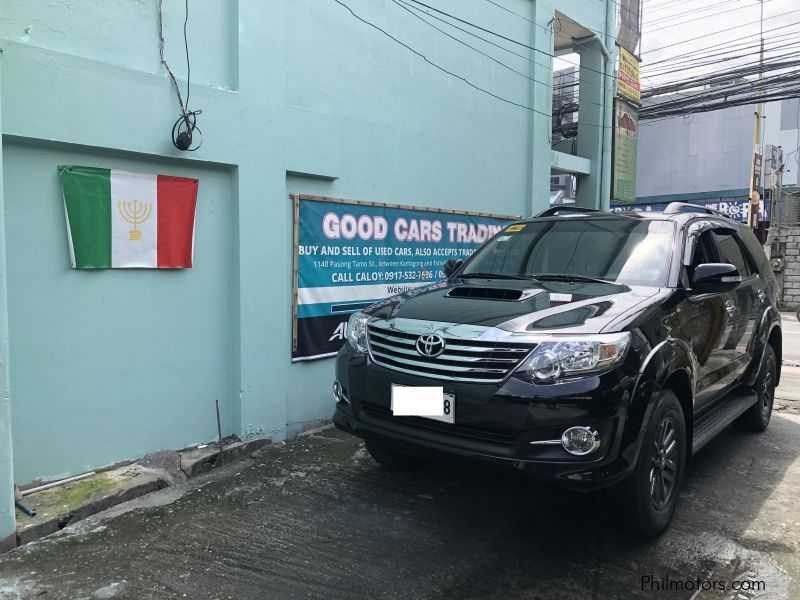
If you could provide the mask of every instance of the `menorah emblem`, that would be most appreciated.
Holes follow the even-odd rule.
[[[118,209],[121,215],[125,220],[133,225],[133,229],[129,231],[129,239],[132,241],[141,241],[141,231],[137,230],[137,225],[142,224],[150,217],[152,209],[152,203],[147,203],[134,201],[117,201]]]

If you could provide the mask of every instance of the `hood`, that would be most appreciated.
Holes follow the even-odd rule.
[[[400,318],[495,327],[512,332],[544,333],[553,332],[576,333],[597,333],[642,303],[658,295],[662,288],[616,284],[485,279],[461,279],[457,278],[413,289],[374,304],[363,312],[386,320]]]

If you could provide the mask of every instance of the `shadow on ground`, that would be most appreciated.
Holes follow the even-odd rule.
[[[246,462],[230,466],[192,488],[174,502],[162,505],[157,491],[151,503],[103,522],[101,517],[0,557],[0,597],[89,598],[464,598],[800,598],[798,558],[800,414],[778,412],[767,434],[755,435],[729,429],[707,447],[691,465],[676,518],[669,532],[656,541],[643,541],[624,531],[624,519],[606,497],[547,489],[512,476],[435,466],[410,472],[389,472],[375,465],[358,441],[332,429],[266,449]],[[764,581],[761,592],[706,591],[694,597],[694,589],[657,593],[657,586],[642,585],[643,576],[655,581]]]

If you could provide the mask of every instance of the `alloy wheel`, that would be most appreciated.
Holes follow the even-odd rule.
[[[655,508],[660,510],[670,501],[677,483],[678,469],[678,452],[677,427],[672,417],[666,416],[657,427],[651,458],[651,467],[649,475],[650,491],[650,497]]]
[[[760,395],[762,415],[766,418],[770,415],[772,407],[774,392],[773,378],[771,365],[765,365],[766,371],[762,383]]]

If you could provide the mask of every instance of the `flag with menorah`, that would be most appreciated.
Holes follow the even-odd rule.
[[[191,268],[193,255],[195,214],[198,179],[69,165],[57,167],[64,195],[71,263],[77,269],[133,268]]]

